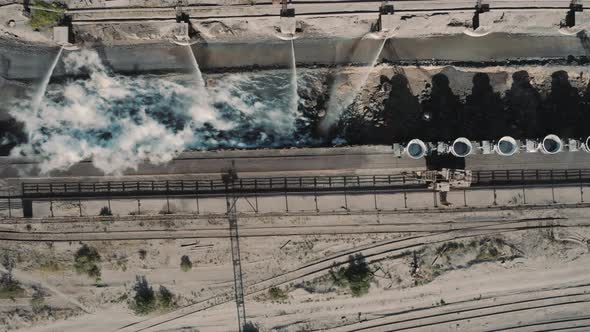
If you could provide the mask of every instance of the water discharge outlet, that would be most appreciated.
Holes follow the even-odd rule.
[[[461,137],[455,140],[452,145],[450,151],[454,156],[459,157],[465,157],[472,153],[473,149],[473,145],[472,144],[467,138]]]
[[[583,150],[590,153],[590,136],[586,138],[582,147]]]
[[[407,145],[405,151],[410,158],[414,159],[418,159],[422,158],[428,153],[428,149],[426,145],[422,140],[418,139],[412,139]]]
[[[542,142],[541,147],[541,151],[546,154],[555,154],[561,152],[563,148],[563,142],[557,135],[551,134],[545,137]]]
[[[504,156],[511,156],[518,152],[519,148],[517,141],[513,138],[509,136],[506,136],[501,138],[498,142],[496,146],[496,152],[501,155]]]
[[[379,31],[384,32],[390,32],[395,30],[397,25],[396,20],[397,18],[394,16],[395,12],[394,5],[389,1],[385,1],[379,9],[379,21],[378,23],[379,27]]]
[[[282,7],[280,13],[280,28],[281,34],[286,35],[295,35],[296,31],[296,27],[295,8],[288,8],[286,1],[282,1]]]

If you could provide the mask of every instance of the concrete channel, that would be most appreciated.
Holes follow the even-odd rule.
[[[394,63],[409,63],[434,61],[453,63],[503,62],[525,58],[531,60],[551,59],[564,60],[569,56],[580,57],[588,56],[589,52],[582,39],[576,36],[538,36],[496,33],[474,39],[466,35],[437,36],[425,38],[395,38],[388,40],[379,60]],[[226,42],[221,43],[195,44],[193,48],[200,66],[204,72],[259,69],[268,68],[288,68],[290,59],[290,44],[278,40],[274,41],[234,43]],[[131,74],[166,72],[189,72],[191,64],[184,48],[170,43],[158,43],[127,46],[95,46],[104,62],[115,72]],[[370,61],[372,52],[380,40],[357,39],[301,39],[295,41],[295,52],[298,66],[332,66],[350,64],[366,65]],[[0,76],[7,79],[18,80],[36,80],[45,73],[47,64],[54,58],[59,49],[52,47],[16,43],[0,39]],[[54,78],[64,75],[64,65],[59,63],[54,74]]]

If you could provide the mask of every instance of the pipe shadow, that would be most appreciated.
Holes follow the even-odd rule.
[[[520,138],[531,138],[538,137],[542,131],[539,127],[539,121],[538,114],[541,107],[542,101],[541,95],[537,89],[533,87],[530,81],[530,77],[527,71],[516,71],[512,76],[513,82],[511,88],[505,92],[503,103],[506,111],[507,122],[512,125],[508,129],[508,133],[512,136]]]
[[[454,94],[450,86],[449,78],[445,74],[439,73],[432,76],[430,90],[425,92],[425,98],[421,104],[425,115],[424,120],[423,132],[421,136],[428,140],[433,141],[443,140],[448,142],[463,130],[459,128],[458,116],[461,112],[463,106],[458,95]]]
[[[541,115],[541,126],[545,133],[555,133],[563,137],[570,137],[576,134],[576,128],[581,119],[582,99],[577,89],[571,85],[567,71],[560,70],[552,73],[551,78],[551,89],[544,103],[543,111]]]
[[[473,84],[471,94],[466,97],[465,106],[459,120],[461,123],[460,128],[463,128],[460,135],[476,140],[482,140],[496,137],[500,137],[507,134],[506,129],[506,118],[501,97],[499,92],[495,92],[490,82],[490,76],[485,73],[476,73],[471,80]]]

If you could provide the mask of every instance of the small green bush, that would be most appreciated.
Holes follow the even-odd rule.
[[[39,313],[43,311],[49,307],[45,304],[45,294],[42,289],[38,286],[33,286],[34,292],[30,300],[30,304],[34,313]]]
[[[145,260],[145,259],[147,255],[147,251],[145,249],[141,249],[138,251],[139,257],[141,260]]]
[[[164,309],[169,309],[174,307],[175,306],[173,293],[165,287],[164,286],[160,286],[159,291],[158,302],[161,308]]]
[[[97,264],[101,262],[101,258],[96,249],[85,244],[84,243],[76,253],[75,256],[74,268],[78,274],[85,274],[93,278],[99,279],[101,275],[100,267]]]
[[[14,279],[5,277],[6,275],[4,273],[0,279],[0,299],[8,299],[22,297],[24,296],[24,289],[20,285],[18,281]]]
[[[182,272],[187,272],[192,269],[192,263],[187,255],[183,255],[181,258],[181,264],[180,264]]]
[[[269,294],[270,298],[274,301],[284,301],[288,299],[288,297],[286,293],[281,289],[277,287],[273,287],[269,289]]]
[[[101,216],[112,216],[112,211],[108,208],[110,207],[105,206],[101,208],[99,214]]]
[[[257,324],[250,322],[248,322],[244,324],[242,331],[245,332],[259,332],[260,330],[259,326]]]
[[[349,258],[348,267],[342,267],[335,271],[331,270],[330,273],[335,284],[341,287],[348,287],[350,290],[353,296],[360,296],[366,294],[370,288],[370,284],[373,279],[373,274],[370,270],[367,262],[362,254],[350,255]]]
[[[50,4],[43,1],[38,0],[33,3],[33,7],[37,7],[41,9],[31,9],[31,17],[30,24],[32,28],[37,29],[50,28],[56,26],[60,21],[63,17],[65,9],[61,4],[54,2]]]
[[[134,287],[135,294],[131,303],[130,304],[131,309],[138,315],[146,315],[158,310],[167,311],[176,307],[176,303],[174,299],[174,294],[167,288],[161,285],[158,292],[157,295],[149,284],[145,276],[136,276],[136,283]]]
[[[157,309],[157,302],[155,294],[152,288],[148,283],[147,279],[143,276],[136,276],[136,283],[134,287],[135,294],[133,298],[132,309],[139,315],[146,315]]]
[[[6,254],[5,254],[2,259],[1,263],[5,271],[0,274],[0,298],[11,298],[22,297],[24,294],[24,289],[20,286],[20,282],[13,278],[12,272],[16,264],[14,259]]]
[[[48,273],[54,272],[58,272],[63,270],[63,268],[61,264],[56,261],[52,260],[50,260],[40,265],[39,268],[40,271]]]

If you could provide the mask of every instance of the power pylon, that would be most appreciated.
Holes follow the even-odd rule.
[[[226,188],[226,196],[227,216],[229,223],[231,245],[232,261],[234,276],[234,285],[239,331],[242,332],[246,323],[246,317],[241,264],[239,241],[237,210],[237,204],[239,197],[236,193],[235,188],[235,182],[237,178],[233,161],[232,164],[232,168],[223,176]]]

